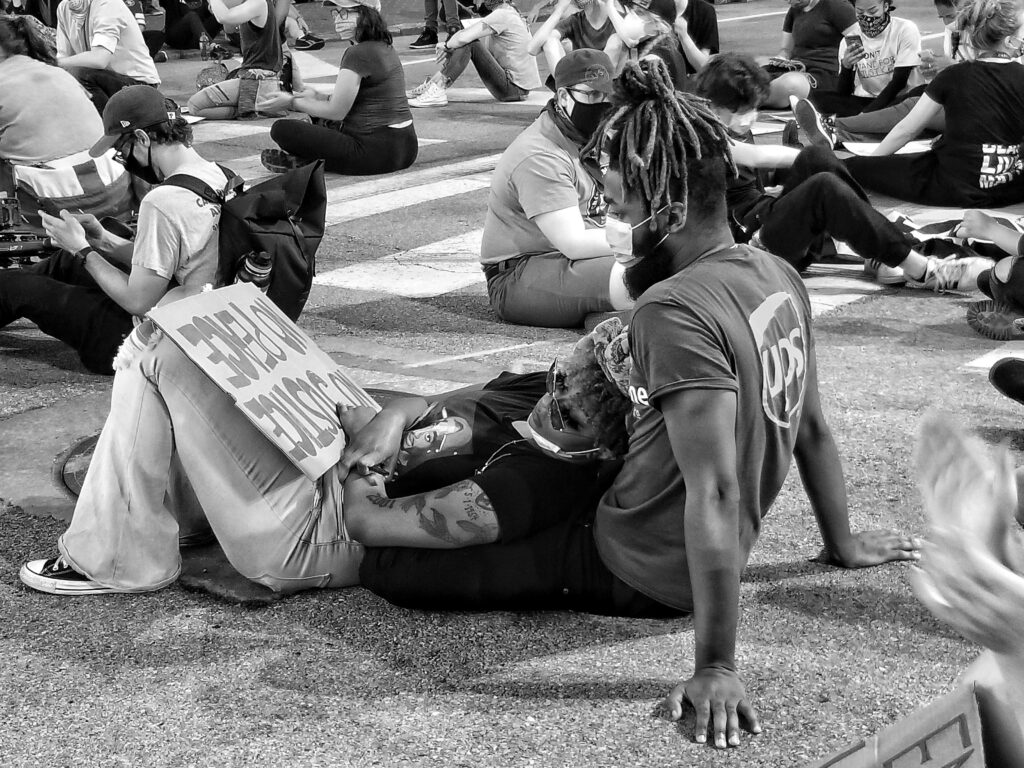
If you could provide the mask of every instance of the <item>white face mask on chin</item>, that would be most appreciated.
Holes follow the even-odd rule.
[[[351,17],[348,19],[334,18],[334,28],[340,39],[344,41],[353,39],[356,25],[356,19]]]

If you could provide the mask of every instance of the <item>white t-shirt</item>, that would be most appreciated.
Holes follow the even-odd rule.
[[[489,37],[490,50],[497,62],[505,69],[510,72],[512,81],[522,89],[529,90],[540,88],[542,84],[540,79],[536,58],[528,53],[527,47],[531,38],[530,31],[520,14],[511,6],[506,4],[496,8],[480,22],[491,28],[494,34]]]
[[[873,98],[883,91],[891,80],[895,67],[917,67],[920,62],[919,54],[921,49],[920,33],[915,23],[907,19],[892,17],[889,24],[882,34],[874,38],[861,34],[861,38],[866,56],[856,64],[854,95],[865,98]],[[911,74],[907,88],[913,87],[923,82],[916,69]],[[838,56],[841,62],[847,47],[845,37],[840,44]]]
[[[113,53],[107,69],[143,83],[157,85],[161,83],[155,64],[150,56],[139,26],[134,15],[123,0],[91,0],[86,11],[84,24],[78,24],[68,6],[67,0],[63,0],[58,8],[56,41],[58,58],[79,54],[99,47]]]
[[[183,188],[169,185],[162,185],[154,188],[144,197],[140,205],[137,232],[133,247],[132,265],[145,267],[168,279],[174,278],[180,285],[201,285],[214,282],[217,269],[219,250],[218,246],[220,207]],[[227,180],[222,170],[214,163],[205,163],[201,166],[189,168],[189,174],[202,180],[218,192],[224,189]]]

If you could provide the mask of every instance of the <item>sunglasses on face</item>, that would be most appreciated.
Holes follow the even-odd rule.
[[[552,362],[546,377],[546,391],[551,396],[549,408],[549,414],[552,426],[555,430],[563,432],[569,430],[572,419],[566,416],[560,405],[557,394],[565,389],[565,372],[558,368],[557,360]]]
[[[129,134],[117,142],[114,146],[115,153],[113,159],[117,162],[123,165],[127,163],[127,160],[132,150],[134,141],[133,137]]]

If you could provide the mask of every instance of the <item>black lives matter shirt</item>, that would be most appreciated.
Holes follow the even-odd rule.
[[[746,246],[737,245],[702,257],[677,274],[647,290],[637,301],[629,331],[633,362],[629,391],[633,404],[629,448],[622,470],[599,504],[595,524],[595,540],[604,564],[625,583],[659,602],[684,611],[694,610],[684,533],[685,483],[672,451],[660,405],[666,394],[690,390],[724,390],[736,393],[736,469],[739,487],[739,544],[744,564],[759,534],[761,521],[776,497],[788,473],[799,428],[813,348],[809,297],[797,272],[779,258]]]
[[[986,61],[970,61],[956,64],[941,71],[928,86],[925,93],[945,109],[945,131],[933,146],[939,183],[950,186],[968,196],[975,189],[997,192],[1006,185],[1017,186],[1022,172],[1020,144],[1024,136],[1024,66],[1016,62],[999,63]]]
[[[415,495],[471,479],[488,495],[502,528],[501,541],[507,542],[550,526],[585,509],[593,509],[607,484],[606,477],[618,467],[606,462],[570,463],[551,457],[526,442],[512,425],[514,421],[525,420],[545,391],[545,373],[519,374],[504,373],[477,390],[462,391],[431,403],[430,407],[404,434],[393,479],[385,485],[389,498]]]

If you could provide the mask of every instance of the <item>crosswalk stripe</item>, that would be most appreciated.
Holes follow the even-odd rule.
[[[477,229],[465,233],[377,259],[320,273],[313,280],[317,285],[414,298],[432,297],[481,283],[484,277],[478,258],[483,230]]]
[[[326,213],[326,225],[330,226],[407,207],[458,195],[489,187],[490,181],[490,174],[478,174],[473,176],[425,184],[375,195],[348,200],[339,201],[328,205]]]
[[[501,154],[495,154],[473,158],[455,163],[442,164],[398,174],[393,174],[370,180],[336,187],[328,190],[328,204],[344,201],[356,200],[362,197],[394,191],[416,186],[455,179],[475,174],[493,171]]]

